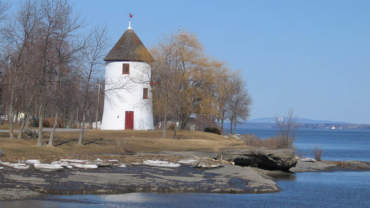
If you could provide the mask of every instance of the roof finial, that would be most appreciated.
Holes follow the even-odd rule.
[[[128,29],[131,30],[133,29],[131,23],[133,16],[133,14],[131,13],[129,13],[130,20],[129,21]]]

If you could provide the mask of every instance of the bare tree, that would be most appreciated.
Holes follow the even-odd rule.
[[[95,28],[89,36],[86,42],[85,48],[81,52],[83,64],[82,62],[80,76],[83,83],[82,90],[83,91],[80,108],[81,109],[82,117],[80,129],[80,134],[78,142],[79,145],[82,145],[84,136],[86,118],[86,114],[89,109],[91,104],[89,100],[90,89],[101,64],[102,66],[103,54],[104,50],[106,46],[106,32],[105,28],[101,29]]]
[[[232,89],[231,76],[230,78],[229,70],[226,68],[221,68],[221,69],[216,77],[216,82],[215,86],[217,105],[217,109],[218,111],[217,118],[220,122],[220,126],[222,133],[224,129],[224,122],[227,117],[226,112],[227,114],[228,107],[228,103],[231,98],[231,94],[230,92]]]
[[[232,134],[235,133],[236,126],[239,121],[239,119],[246,120],[249,115],[249,107],[251,103],[251,99],[249,96],[246,88],[238,73],[233,74],[231,81],[230,96],[230,98],[228,104],[228,111],[230,123],[230,131]]]
[[[97,131],[98,127],[99,115],[101,103],[101,98],[102,84],[99,80],[97,83],[97,103],[95,111],[96,112],[95,115],[95,128]]]
[[[276,125],[278,129],[277,136],[277,137],[280,141],[281,147],[292,147],[295,138],[295,134],[298,127],[298,125],[295,121],[293,109],[288,112],[288,115],[284,117],[277,117],[276,120]]]
[[[53,39],[54,39],[52,50],[55,54],[55,60],[56,62],[51,72],[55,73],[54,93],[51,98],[52,101],[54,101],[55,110],[55,114],[53,126],[49,139],[48,146],[53,146],[54,135],[55,129],[58,123],[59,115],[61,110],[58,104],[61,102],[62,97],[61,92],[62,84],[68,72],[71,67],[69,67],[73,60],[73,56],[79,52],[82,48],[82,46],[72,44],[75,33],[80,28],[80,24],[78,18],[73,17],[72,8],[64,1],[60,1],[56,4],[54,12],[54,20],[57,24],[55,25],[56,29]]]
[[[21,126],[17,138],[22,138],[24,130],[29,126],[31,120],[38,121],[38,134],[37,145],[41,146],[43,139],[43,125],[53,127],[49,140],[48,146],[53,146],[55,128],[59,125],[75,126],[75,121],[85,116],[90,123],[97,118],[96,113],[103,102],[96,102],[101,93],[90,93],[99,75],[95,74],[98,63],[103,58],[99,54],[102,50],[95,50],[93,44],[99,38],[92,33],[87,40],[79,40],[80,22],[73,13],[72,9],[67,0],[26,0],[19,8],[16,16],[12,16],[1,29],[0,43],[2,48],[0,55],[2,71],[1,87],[3,95],[10,98],[5,100],[4,105],[9,116],[10,130],[10,137],[15,137],[14,130],[14,120]],[[0,25],[3,8],[0,1]],[[88,75],[89,70],[93,71]],[[94,45],[99,48],[99,44]]]
[[[0,1],[0,21],[4,21],[2,20],[6,19],[6,15],[9,8],[9,5],[5,3],[2,1]]]
[[[10,138],[14,137],[14,123],[15,107],[16,103],[29,106],[32,102],[31,98],[29,103],[23,99],[31,97],[33,95],[23,96],[21,94],[31,89],[33,85],[29,82],[31,73],[27,73],[30,65],[34,66],[32,62],[34,60],[35,54],[33,50],[33,44],[36,40],[37,27],[39,18],[36,7],[32,3],[31,1],[27,1],[17,13],[17,17],[15,22],[9,23],[1,30],[2,39],[6,41],[7,43],[5,47],[7,51],[8,66],[6,75],[7,77],[7,84],[10,98],[9,103],[9,108]],[[22,130],[19,134],[22,135]]]
[[[162,137],[167,137],[167,126],[169,110],[169,98],[170,100],[169,89],[171,82],[170,75],[168,67],[169,67],[168,59],[166,60],[166,51],[162,50],[152,50],[152,54],[153,54],[156,60],[152,65],[153,71],[152,78],[151,76],[153,88],[152,90],[153,92],[153,97],[155,118],[159,120],[162,131]]]

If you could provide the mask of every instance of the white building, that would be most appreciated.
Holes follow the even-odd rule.
[[[105,89],[104,108],[101,129],[108,130],[122,130],[126,129],[145,130],[154,129],[153,121],[152,100],[150,81],[151,79],[151,68],[149,64],[153,59],[151,55],[133,30],[130,25],[129,27],[104,59],[106,61],[105,72]]]

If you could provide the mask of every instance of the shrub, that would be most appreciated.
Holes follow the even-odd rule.
[[[315,160],[320,161],[321,161],[322,153],[323,152],[321,148],[316,148],[312,150],[314,151],[313,152]]]
[[[206,127],[204,130],[204,132],[207,132],[216,134],[221,135],[221,129],[220,129],[216,127]]]
[[[51,125],[49,119],[45,119],[44,121],[43,119],[43,127],[44,127],[48,128],[52,126]]]
[[[55,118],[53,117],[48,117],[47,119],[46,117],[43,123],[43,126],[46,127],[53,127],[55,120]],[[61,118],[58,118],[56,127],[59,128],[65,127],[63,125],[63,122]]]
[[[176,126],[176,124],[174,123],[170,123],[168,127],[169,130],[174,130]]]
[[[244,135],[243,134],[242,139],[246,145],[250,146],[259,147],[264,147],[274,149],[285,148],[289,148],[293,147],[293,145],[294,139],[290,138],[283,137],[277,136],[271,138],[265,139],[261,139],[254,135]]]
[[[287,136],[276,136],[271,139],[274,139],[276,142],[277,148],[289,148],[293,147],[294,139],[294,138]]]

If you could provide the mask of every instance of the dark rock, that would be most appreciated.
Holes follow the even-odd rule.
[[[0,156],[1,158],[4,154],[0,148]]]
[[[287,171],[296,165],[297,161],[295,157],[295,151],[292,149],[284,149],[272,150],[256,149],[252,150],[244,149],[238,149],[234,150],[229,150],[223,151],[222,155],[223,159],[234,163],[239,166],[248,166],[255,167],[268,170],[278,170]]]
[[[96,165],[99,167],[112,167],[115,165],[111,162],[110,162],[98,161],[100,162],[96,162]]]
[[[340,167],[344,169],[353,170],[370,170],[370,162],[362,161],[345,161],[343,162],[337,163],[337,167]]]
[[[296,165],[296,166],[291,168],[290,171],[295,172],[308,172],[323,171],[332,169],[336,167],[336,165],[335,164],[331,164],[323,161],[314,161],[316,162],[308,161],[304,161],[300,159],[299,159]]]
[[[291,168],[290,171],[295,172],[307,172],[326,171],[366,171],[370,170],[370,162],[360,161],[320,161],[310,162],[299,159],[297,164],[296,167]]]

